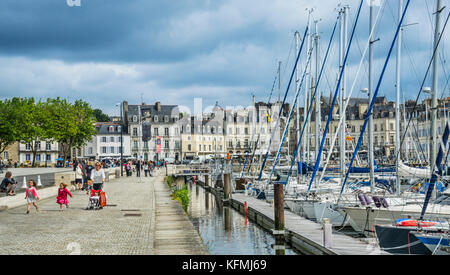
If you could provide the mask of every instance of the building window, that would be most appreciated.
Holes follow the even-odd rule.
[[[41,160],[41,156],[42,155],[38,154],[36,156],[36,161],[40,161]]]
[[[169,128],[165,128],[164,130],[165,136],[169,136]]]
[[[158,122],[158,116],[155,115],[154,118],[154,122]]]
[[[115,152],[115,147],[110,147],[111,153],[114,154]]]
[[[106,137],[102,137],[101,142],[106,143],[107,142],[107,138]]]
[[[201,151],[201,147],[202,148],[200,144],[199,146],[199,151]]]
[[[144,143],[144,149],[148,149],[149,148],[148,143],[146,140]]]
[[[51,155],[50,154],[46,154],[46,159],[47,161],[51,161]]]
[[[121,153],[122,155],[122,148],[120,147],[118,147],[118,153]]]
[[[380,124],[380,131],[384,131],[384,125],[382,124]]]
[[[104,154],[108,153],[107,152],[107,147],[101,147],[103,155]]]
[[[93,153],[93,149],[94,148],[90,147],[88,149],[89,154],[92,155]]]
[[[178,136],[179,134],[179,128],[175,128],[175,135]]]
[[[29,161],[31,160],[31,158],[30,154],[26,154],[26,160]]]
[[[390,130],[393,131],[394,129],[394,124],[392,123],[390,123]]]
[[[175,149],[180,149],[180,142],[179,141],[175,141]]]
[[[154,135],[157,136],[158,136],[158,128],[154,128]]]
[[[5,161],[9,159],[9,156],[8,151],[5,151],[4,154],[4,158],[3,158]]]
[[[110,126],[109,128],[109,132],[114,132],[114,126]]]
[[[233,133],[232,128],[229,128],[228,132],[229,130],[229,133],[227,134],[232,135]]]
[[[377,132],[378,131],[377,126],[377,124],[374,124],[374,131]]]
[[[188,143],[188,151],[191,151],[191,147],[192,148],[190,143],[189,145]]]
[[[223,146],[221,145],[219,147],[221,152],[223,150]]]
[[[169,142],[167,139],[165,142],[165,149],[169,149]]]
[[[37,150],[40,151],[41,149],[41,142],[39,142],[41,141],[37,142]]]
[[[138,129],[137,128],[133,128],[133,136],[137,136],[138,134]]]
[[[212,148],[210,144],[209,147],[209,151],[212,151]]]
[[[110,142],[114,142],[115,138],[114,137],[110,137]]]
[[[134,149],[138,149],[138,142],[136,141],[134,141],[133,146],[134,144]]]
[[[169,122],[169,118],[170,117],[166,116],[165,115],[164,120],[166,123]]]
[[[25,146],[26,150],[29,151],[31,150],[31,144],[29,143],[28,142]]]
[[[133,117],[133,122],[137,122],[137,116],[135,114]]]
[[[51,150],[51,143],[47,142],[46,143],[46,149],[47,151]]]

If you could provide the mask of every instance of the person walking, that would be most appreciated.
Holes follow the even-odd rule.
[[[142,176],[140,174],[142,168],[141,161],[142,160],[138,160],[136,164],[136,176],[138,177]]]
[[[103,184],[105,180],[105,173],[103,169],[102,170],[102,165],[101,163],[97,161],[95,164],[95,171],[94,169],[91,173],[91,177],[90,178],[92,182],[92,186],[93,190],[100,190],[103,188]]]
[[[149,171],[149,162],[144,162],[144,169],[145,177],[149,176],[148,175],[148,171],[149,173],[148,169]]]
[[[37,204],[38,199],[39,201],[39,196],[36,189],[36,184],[34,180],[30,180],[28,183],[28,187],[26,189],[26,194],[25,198],[27,201],[27,209],[26,214],[29,214],[31,205],[32,205],[36,208],[36,212],[40,212],[39,211]]]
[[[75,181],[77,188],[77,190],[81,190],[82,189],[83,179],[83,172],[81,163],[77,163],[77,166],[75,168]]]
[[[63,205],[66,205],[66,208],[69,208],[69,202],[67,198],[68,196],[72,197],[72,195],[67,189],[67,184],[61,183],[59,188],[58,190],[58,194],[56,203],[60,205],[60,211],[63,211]]]
[[[5,177],[2,181],[0,185],[0,190],[1,192],[5,192],[10,196],[15,196],[15,190],[17,183],[12,177],[12,173],[11,171],[7,171],[5,175]]]

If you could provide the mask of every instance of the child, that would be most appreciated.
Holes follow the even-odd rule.
[[[26,214],[29,214],[30,208],[32,204],[36,208],[36,212],[40,212],[36,203],[39,198],[36,188],[36,184],[34,180],[30,180],[28,184],[29,187],[26,188],[26,195],[25,199],[27,199],[27,209]]]
[[[67,184],[61,183],[60,186],[59,190],[58,188],[57,204],[60,204],[60,210],[63,211],[63,204],[67,206],[65,207],[68,208],[69,200],[68,202],[67,196],[68,194],[71,198],[72,196],[72,195],[67,189]]]

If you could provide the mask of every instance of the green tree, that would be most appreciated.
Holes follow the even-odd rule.
[[[108,115],[103,113],[102,110],[98,109],[94,109],[93,112],[94,117],[95,115],[96,122],[109,122],[110,120],[109,116]]]
[[[51,138],[52,131],[49,123],[51,119],[47,102],[35,102],[34,98],[26,98],[24,99],[20,99],[18,104],[15,106],[16,110],[19,114],[17,117],[17,121],[21,126],[19,132],[18,141],[26,144],[30,144],[32,153],[33,153],[32,166],[35,167],[36,157],[38,145],[41,141]]]
[[[50,108],[49,110],[52,118],[49,126],[53,140],[59,143],[64,159],[67,159],[71,157],[71,148],[80,148],[96,134],[94,124],[95,120],[94,113],[89,104],[81,100],[77,100],[72,104],[63,99],[57,98],[55,99],[48,99],[48,101]]]
[[[7,147],[15,142],[19,139],[20,131],[21,127],[17,118],[20,116],[17,107],[21,104],[19,98],[14,98],[10,100],[6,99],[0,102],[0,155],[5,151]]]

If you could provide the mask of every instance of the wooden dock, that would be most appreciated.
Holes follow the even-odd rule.
[[[332,241],[332,246],[327,248],[323,246],[323,234],[322,225],[311,221],[285,209],[285,223],[286,239],[291,245],[304,254],[315,255],[388,255],[389,253],[383,251],[378,247],[374,245],[366,243],[358,239],[345,235],[341,233],[333,232]],[[244,203],[247,202],[247,216],[261,226],[269,230],[274,229],[274,208],[267,202],[241,194],[233,193],[231,201],[231,206],[243,214],[245,210]]]

